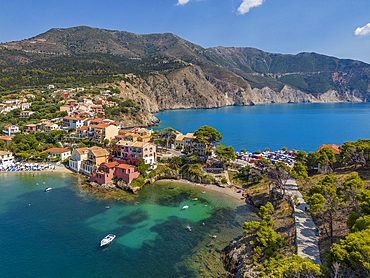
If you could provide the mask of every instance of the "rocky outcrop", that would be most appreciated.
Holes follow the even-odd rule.
[[[104,193],[112,191],[114,191],[116,187],[114,182],[110,182],[105,184],[101,184],[94,182],[85,181],[82,185],[82,187],[86,187],[94,191],[98,191],[99,192]]]
[[[252,251],[252,247],[249,242],[253,239],[253,236],[246,236],[236,241],[234,241],[224,248],[221,252],[221,257],[224,263],[224,266],[227,271],[231,273],[232,277],[237,278],[254,278],[258,277],[258,271],[256,270],[256,266],[249,262],[253,261]]]
[[[126,191],[131,192],[135,194],[141,190],[141,187],[134,187],[127,183],[128,182],[123,181],[119,180],[121,181],[117,181],[115,185],[116,185],[116,187]]]

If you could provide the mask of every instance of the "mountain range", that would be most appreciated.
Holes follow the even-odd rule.
[[[149,112],[155,112],[166,109],[193,108],[213,108],[228,105],[250,105],[262,103],[314,102],[349,101],[353,102],[368,101],[370,92],[370,65],[359,61],[331,57],[314,53],[301,53],[294,55],[268,53],[254,48],[242,47],[214,47],[206,49],[170,33],[140,35],[123,31],[107,30],[81,26],[63,29],[55,28],[29,39],[0,44],[0,91],[56,84],[74,85],[91,83],[95,85],[110,82],[120,89],[123,96],[140,101]],[[129,73],[136,75],[134,83],[122,78]]]

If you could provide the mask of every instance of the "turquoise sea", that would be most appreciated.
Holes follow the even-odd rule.
[[[203,125],[207,125],[216,128],[224,137],[221,143],[226,146],[233,146],[237,152],[242,148],[251,151],[263,150],[267,148],[277,150],[283,148],[310,151],[315,151],[323,144],[341,144],[346,141],[355,141],[359,139],[370,139],[370,103],[301,103],[299,104],[275,104],[251,106],[233,106],[214,109],[170,110],[155,114],[161,121],[158,128],[171,127],[183,133],[193,132]]]
[[[0,173],[0,237],[3,241],[0,245],[0,277],[8,277],[186,277],[227,277],[220,260],[219,248],[223,248],[233,239],[243,235],[242,225],[244,221],[254,220],[256,216],[241,202],[208,190],[204,187],[161,182],[146,187],[136,196],[123,192],[109,194],[105,196],[82,190],[78,185],[80,180],[70,174],[50,173],[37,173],[34,177],[29,173]],[[116,234],[117,238],[111,245],[103,249],[99,248],[99,242],[108,233]],[[53,187],[52,191],[44,192],[45,187]],[[180,209],[185,205],[190,207],[185,210]],[[187,230],[187,225],[191,225],[191,231]]]

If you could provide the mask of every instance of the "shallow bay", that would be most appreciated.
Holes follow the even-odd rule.
[[[194,277],[207,273],[213,277],[221,277],[226,275],[219,260],[217,249],[226,246],[230,240],[243,234],[242,225],[244,221],[252,220],[256,217],[242,202],[209,190],[205,187],[196,187],[190,185],[161,182],[145,187],[136,197],[122,191],[112,199],[84,192],[78,187],[78,179],[69,174],[37,173],[34,178],[30,173],[0,173],[0,180],[0,235],[3,240],[0,250],[3,259],[0,261],[1,277]],[[103,249],[99,249],[99,241],[108,233],[115,233],[117,237],[113,244]],[[52,191],[44,192],[45,187],[53,187]],[[182,210],[183,205],[189,205],[188,209]],[[191,232],[186,228],[191,225]]]

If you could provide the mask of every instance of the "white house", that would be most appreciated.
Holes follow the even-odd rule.
[[[19,127],[14,125],[9,125],[5,126],[5,127],[3,131],[3,134],[6,136],[13,136],[17,133],[20,132]]]
[[[71,151],[69,149],[59,148],[51,148],[45,151],[49,153],[48,157],[52,159],[56,158],[61,161],[62,161],[71,156]]]
[[[12,153],[10,152],[4,151],[0,151],[0,166],[5,167],[6,167],[14,163],[14,157]]]
[[[5,99],[4,98],[3,103],[10,104],[17,104],[19,102],[18,99]]]
[[[67,126],[68,128],[72,128],[76,129],[82,127],[84,125],[83,122],[84,119],[83,118],[71,117],[68,116],[63,118],[63,126]]]

